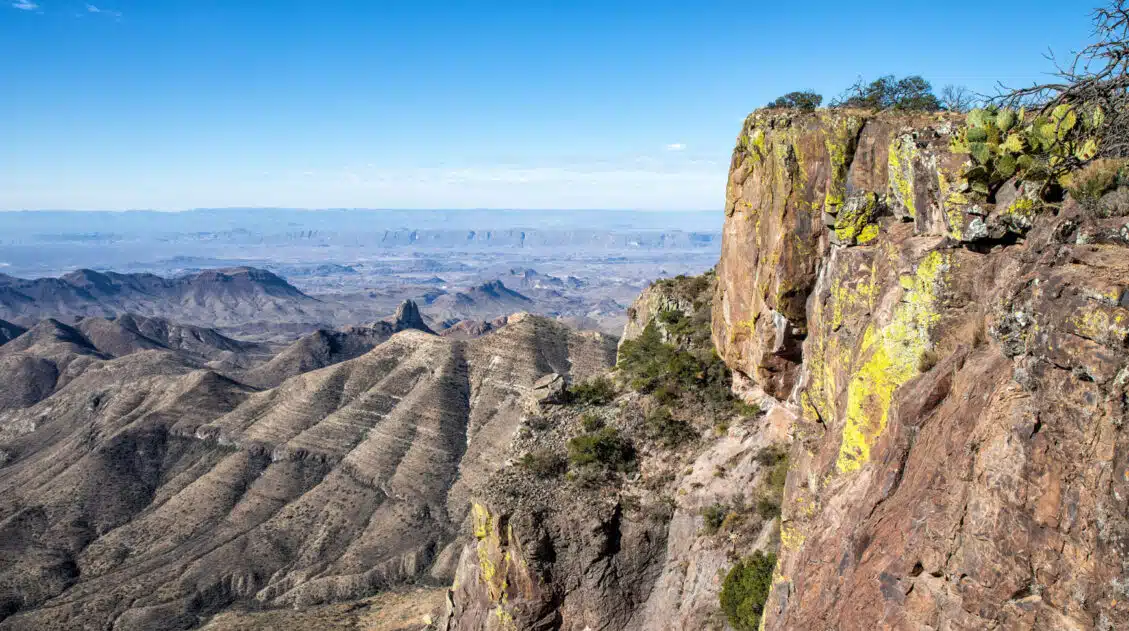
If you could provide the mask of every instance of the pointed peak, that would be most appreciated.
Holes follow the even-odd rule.
[[[409,299],[402,302],[397,309],[394,318],[393,324],[396,331],[402,331],[408,329],[415,329],[430,333],[434,333],[424,321],[417,305],[414,301]]]

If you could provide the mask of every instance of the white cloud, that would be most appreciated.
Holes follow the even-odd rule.
[[[115,17],[121,17],[122,13],[118,11],[103,9],[91,4],[87,4],[85,5],[87,12],[97,14],[103,14]]]
[[[30,0],[17,0],[11,3],[11,7],[21,10],[28,11],[32,11],[38,9],[39,5],[35,2]]]
[[[670,144],[667,144],[665,148],[669,151],[681,151],[685,149],[686,145],[682,143],[674,143]]]

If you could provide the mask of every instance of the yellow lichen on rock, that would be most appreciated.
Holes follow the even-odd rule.
[[[961,184],[967,185],[967,181],[960,176],[947,173],[945,168],[939,166],[936,171],[937,175],[939,192],[949,234],[953,239],[962,240],[964,232],[964,211],[970,202],[969,198],[960,191]]]
[[[1119,346],[1129,340],[1129,310],[1122,308],[1114,308],[1100,307],[1087,310],[1080,314],[1074,316],[1070,321],[1079,336],[1104,344],[1112,346]]]
[[[949,263],[944,255],[932,251],[919,262],[910,288],[906,289],[902,301],[895,309],[890,322],[881,328],[869,325],[864,334],[858,355],[866,359],[852,377],[848,387],[846,417],[836,467],[841,474],[856,471],[869,460],[871,446],[886,428],[890,404],[896,389],[917,374],[921,356],[929,348],[931,331],[940,318],[936,305]]]
[[[793,523],[789,522],[782,525],[780,535],[782,548],[791,551],[797,550],[804,544],[805,536]]]
[[[875,224],[870,224],[862,229],[856,238],[856,242],[860,245],[863,245],[872,241],[879,235],[879,227]]]
[[[851,156],[853,152],[855,140],[865,120],[854,116],[845,117],[825,115],[822,121],[829,127],[824,140],[830,166],[830,175],[824,200],[823,210],[834,215],[845,202],[847,180]]]
[[[888,159],[889,188],[893,197],[905,210],[909,217],[916,217],[913,185],[914,179],[914,170],[913,163],[915,155],[915,144],[912,136],[903,135],[894,138],[889,148]]]
[[[476,539],[484,539],[490,534],[492,527],[490,511],[484,506],[476,502],[471,507],[474,535]]]

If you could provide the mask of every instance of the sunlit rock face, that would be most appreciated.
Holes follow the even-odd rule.
[[[974,201],[962,174],[969,156],[950,149],[963,120],[947,115],[868,114],[848,111],[801,113],[762,110],[747,120],[733,155],[713,322],[714,343],[724,360],[754,386],[796,412],[777,571],[766,611],[765,629],[973,629],[996,628],[1113,629],[1129,625],[1125,559],[1129,559],[1127,398],[1129,326],[1129,256],[1122,212],[1088,212],[1072,200],[1032,207],[1030,191],[1010,182],[993,201]]]

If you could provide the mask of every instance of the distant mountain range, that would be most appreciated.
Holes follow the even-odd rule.
[[[318,300],[306,295],[273,273],[256,268],[240,267],[204,271],[191,275],[169,279],[150,274],[124,274],[81,269],[58,278],[23,279],[0,274],[0,318],[17,321],[37,320],[46,317],[102,316],[111,317],[127,313],[154,316],[177,315],[182,321],[205,322],[215,326],[231,325],[257,319],[314,320],[323,310]]]
[[[256,327],[267,331],[297,324],[316,329],[352,322],[372,322],[377,310],[371,305],[338,302],[310,297],[270,271],[247,267],[203,271],[171,279],[148,274],[105,273],[82,269],[57,278],[24,279],[0,275],[0,340],[13,339],[27,327],[49,317],[67,323],[83,318],[128,318],[136,329],[170,317],[197,326],[228,328],[247,335]],[[535,311],[535,300],[509,288],[498,279],[459,291],[430,289],[421,296],[428,315],[421,314],[413,301],[390,321],[364,325],[382,340],[406,327],[430,331],[428,322],[482,321],[519,311]],[[517,279],[550,279],[539,283],[551,285],[557,280],[529,270]],[[333,347],[336,334],[325,333],[322,344]],[[175,334],[166,330],[157,337]]]

